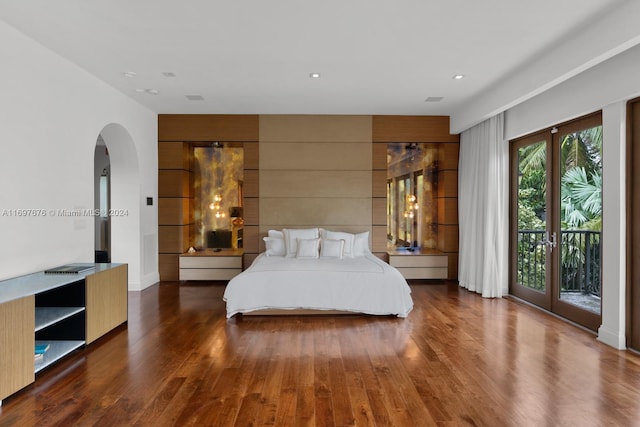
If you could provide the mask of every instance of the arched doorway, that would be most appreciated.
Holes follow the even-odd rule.
[[[111,240],[109,207],[110,209],[110,162],[109,153],[103,138],[99,134],[96,144],[94,155],[94,213],[95,241],[95,262],[100,263],[106,263],[110,262],[110,244]]]
[[[139,161],[133,139],[127,130],[121,125],[113,123],[104,127],[99,134],[99,138],[104,142],[104,149],[108,154],[109,166],[108,171],[109,181],[109,210],[107,214],[110,234],[108,245],[110,262],[128,264],[129,290],[138,290],[140,285],[142,252],[140,221],[140,170]],[[94,171],[94,176],[102,175],[103,169]]]

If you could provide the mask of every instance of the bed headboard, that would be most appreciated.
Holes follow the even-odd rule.
[[[278,116],[260,116],[260,136],[259,149],[260,169],[259,184],[260,204],[259,209],[261,250],[265,250],[262,238],[270,229],[320,227],[327,229],[354,233],[372,230],[372,116]]]

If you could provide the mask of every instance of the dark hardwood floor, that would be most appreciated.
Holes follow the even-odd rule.
[[[460,289],[454,284],[412,284],[415,308],[406,319],[367,316],[239,317],[226,321],[222,284],[165,283],[129,295],[129,323],[39,375],[36,383],[6,399],[0,409],[0,426],[94,426],[171,426],[267,426],[433,426],[628,426],[640,424],[640,356],[618,351],[596,341],[595,336],[527,305],[509,299],[489,300]]]

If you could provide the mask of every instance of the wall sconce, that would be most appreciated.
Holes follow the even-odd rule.
[[[419,209],[419,204],[415,195],[408,195],[407,197],[406,208],[404,215],[405,218],[414,218],[415,214],[414,211],[418,211]]]
[[[215,211],[215,217],[219,219],[220,218],[224,218],[226,215],[224,211],[223,212],[222,207],[221,200],[222,202],[222,197],[219,193],[214,196],[214,200],[211,204],[210,202],[209,208],[214,211]]]

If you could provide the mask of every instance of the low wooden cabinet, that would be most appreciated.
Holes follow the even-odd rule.
[[[223,249],[219,251],[208,250],[191,253],[187,253],[180,256],[179,265],[179,278],[181,281],[192,280],[230,280],[242,271],[242,263],[243,249]]]
[[[127,283],[127,277],[128,273],[126,264],[121,266],[86,277],[86,343],[88,344],[94,341],[119,325],[127,321],[128,313],[127,294],[128,290]]]
[[[435,251],[410,251],[401,249],[387,252],[389,257],[389,264],[399,270],[405,279],[447,279],[448,275],[448,255]]]
[[[0,406],[3,399],[33,382],[36,373],[78,349],[94,341],[127,320],[127,264],[83,264],[84,271],[76,274],[47,274],[40,272],[0,282]],[[39,344],[49,347],[40,359],[35,357],[35,346]]]
[[[34,369],[34,356],[33,352],[35,343],[34,334],[34,296],[29,296],[0,304],[0,401],[6,397],[21,389],[34,381],[35,376]]]

